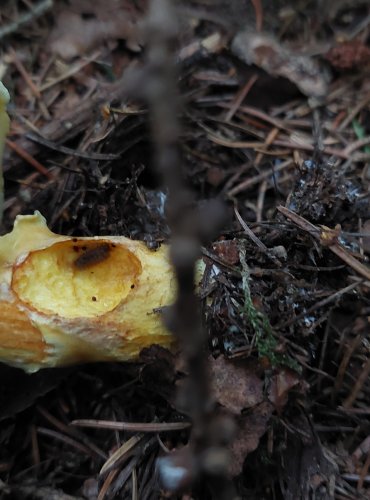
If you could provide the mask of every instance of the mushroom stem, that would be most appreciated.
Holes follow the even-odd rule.
[[[4,188],[3,167],[2,163],[5,143],[5,139],[9,129],[10,122],[9,117],[6,111],[6,107],[10,99],[9,92],[0,80],[0,224],[1,226],[3,216],[4,202]]]

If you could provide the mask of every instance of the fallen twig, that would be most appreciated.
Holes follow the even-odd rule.
[[[329,249],[349,266],[368,281],[370,278],[370,269],[355,258],[334,239],[333,243],[324,245]],[[282,206],[278,206],[277,210],[290,220],[296,224],[297,226],[311,234],[316,240],[321,241],[321,236],[324,231],[317,227],[299,215],[293,212],[287,208]]]
[[[0,39],[13,33],[19,29],[22,25],[27,23],[39,17],[53,7],[53,0],[43,0],[38,4],[31,9],[30,11],[25,13],[20,16],[13,22],[0,28]]]

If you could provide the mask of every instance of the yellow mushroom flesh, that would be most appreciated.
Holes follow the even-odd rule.
[[[31,372],[43,367],[61,366],[77,362],[136,359],[141,349],[155,343],[167,347],[172,347],[173,338],[163,325],[159,310],[173,302],[175,294],[175,281],[168,257],[168,249],[165,245],[154,252],[150,250],[141,242],[119,237],[74,238],[55,234],[48,229],[44,218],[37,212],[30,216],[18,216],[12,232],[0,238],[0,361],[19,367]]]

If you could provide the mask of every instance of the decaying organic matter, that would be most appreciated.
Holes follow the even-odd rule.
[[[141,352],[138,363],[107,363],[46,370],[31,375],[0,363],[0,497],[13,498],[71,495],[75,498],[154,498],[186,496],[196,499],[233,498],[225,472],[233,476],[239,499],[369,498],[369,440],[370,363],[369,346],[370,168],[370,79],[365,56],[369,49],[370,4],[365,0],[292,1],[282,0],[165,2],[178,9],[173,20],[161,2],[114,0],[87,2],[54,2],[47,15],[19,25],[22,15],[47,2],[15,0],[1,6],[0,72],[12,89],[12,126],[4,166],[6,194],[3,232],[10,232],[16,215],[41,211],[54,233],[78,236],[68,269],[82,276],[98,268],[102,270],[118,253],[105,235],[122,235],[155,248],[162,242],[180,242],[171,254],[184,279],[177,290],[180,298],[193,297],[191,260],[202,253],[204,269],[199,289],[200,316],[183,307],[171,307],[164,313],[182,348],[178,356],[157,345]],[[29,352],[38,352],[40,329],[25,313],[34,309],[26,302],[14,309],[17,298],[13,291],[4,294],[0,316],[11,315],[13,333],[35,328],[35,335],[29,337]],[[103,294],[91,293],[89,284],[83,326],[112,314],[97,312]],[[117,25],[117,10],[140,29],[140,40],[123,29],[103,35],[102,26]],[[210,229],[215,210],[202,210],[215,200],[223,202],[230,218],[213,233]],[[39,312],[36,317],[75,325],[81,318],[67,301],[62,319],[47,310]],[[79,23],[64,23],[66,43],[72,40],[73,57],[61,53],[51,41],[60,41],[60,28],[68,16]],[[37,265],[50,254],[42,249],[19,255],[19,270],[24,262]],[[163,434],[164,427],[184,421],[192,429]],[[62,255],[71,238],[53,240],[54,249]],[[87,419],[94,428],[76,430],[70,423]],[[183,491],[168,492],[181,470]],[[60,287],[69,298],[74,294],[59,274]],[[121,328],[122,343],[137,341]],[[47,290],[42,291],[42,306],[51,306]],[[63,332],[62,342],[73,340]],[[145,433],[149,426],[156,435]]]
[[[106,237],[80,238],[58,235],[50,231],[40,213],[36,211],[34,215],[18,216],[12,232],[0,238],[0,360],[30,372],[46,367],[60,366],[83,361],[132,360],[137,356],[142,348],[156,343],[168,347],[172,345],[172,338],[163,325],[158,310],[171,303],[174,297],[174,282],[167,247],[163,246],[156,251],[149,250],[144,243],[121,237]]]

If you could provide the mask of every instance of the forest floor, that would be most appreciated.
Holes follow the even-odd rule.
[[[219,229],[202,240],[203,277],[198,291],[207,338],[203,356],[211,375],[212,412],[233,422],[233,435],[220,443],[228,452],[227,472],[221,473],[242,499],[370,499],[370,265],[370,6],[365,1],[200,1],[177,2],[179,33],[173,41],[177,72],[181,129],[178,142],[183,174],[197,210],[216,200],[222,208]],[[4,161],[6,202],[2,235],[12,229],[15,215],[41,211],[53,232],[71,235],[122,235],[145,242],[151,249],[170,241],[171,232],[166,217],[167,189],[156,174],[150,113],[146,92],[148,40],[144,33],[149,1],[131,0],[8,0],[0,3],[0,77],[11,93],[11,127]],[[175,354],[157,346],[145,351],[137,363],[110,363],[44,370],[31,374],[0,364],[0,499],[85,499],[226,498],[207,477],[186,464],[184,450],[190,450],[194,432],[187,429],[141,434],[140,423],[187,422],[189,417],[177,393],[189,375],[180,350]],[[79,418],[131,423],[130,431],[77,427],[69,424]],[[172,493],[163,468],[176,468],[162,457],[184,459],[181,489]],[[163,31],[172,32],[162,12]]]

